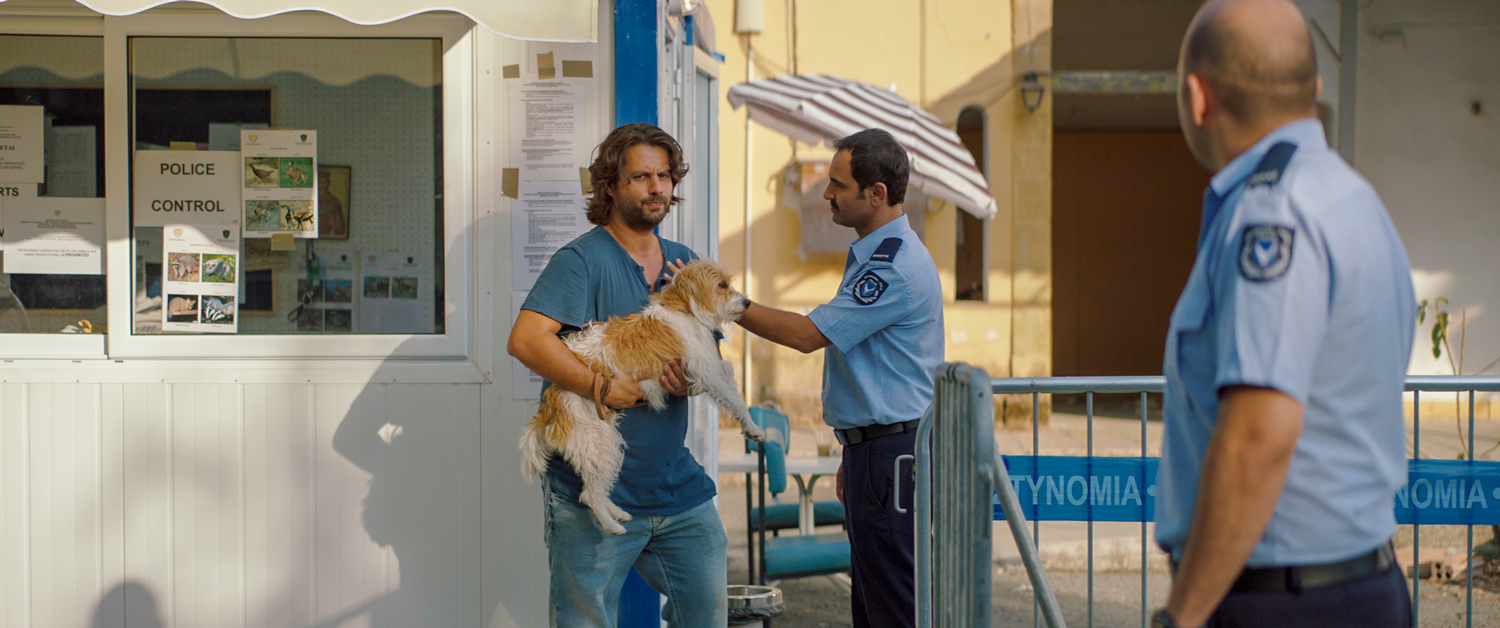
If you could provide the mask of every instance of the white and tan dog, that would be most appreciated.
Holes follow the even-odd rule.
[[[556,452],[575,469],[583,483],[579,502],[592,510],[601,528],[618,536],[626,531],[620,523],[632,517],[609,499],[623,463],[625,443],[615,426],[621,414],[602,404],[610,380],[645,372],[655,376],[638,382],[647,402],[653,409],[664,409],[668,392],[658,379],[666,364],[678,359],[692,395],[705,394],[737,419],[746,438],[763,442],[765,433],[754,423],[734,384],[732,364],[720,358],[714,335],[725,323],[738,320],[750,302],[730,286],[731,275],[713,261],[696,260],[681,268],[667,288],[655,294],[642,312],[590,326],[565,340],[567,347],[595,373],[594,400],[553,385],[544,393],[541,406],[521,437],[522,467],[528,479],[544,472],[547,460]]]

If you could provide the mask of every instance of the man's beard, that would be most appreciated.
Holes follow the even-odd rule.
[[[664,196],[654,196],[632,203],[620,203],[617,207],[626,226],[635,230],[646,230],[653,229],[659,225],[671,211],[671,198]],[[644,207],[645,202],[659,202],[663,204],[663,209],[660,215],[654,216],[648,214]]]

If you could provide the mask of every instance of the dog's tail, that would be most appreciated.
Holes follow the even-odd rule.
[[[569,437],[572,425],[563,407],[562,388],[554,386],[545,390],[538,412],[526,426],[520,442],[522,472],[528,481],[544,472],[552,452],[559,450]]]
[[[521,454],[521,466],[523,474],[529,484],[533,478],[542,474],[545,470],[550,454],[541,441],[541,436],[538,432],[535,419],[527,424],[520,440],[519,447]]]

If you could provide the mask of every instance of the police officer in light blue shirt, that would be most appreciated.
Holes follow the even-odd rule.
[[[910,226],[901,208],[909,173],[906,153],[888,132],[872,128],[837,141],[824,197],[829,200],[834,223],[853,228],[860,238],[851,245],[837,295],[806,316],[753,304],[739,322],[756,335],[807,353],[824,347],[823,416],[845,448],[838,483],[851,546],[851,607],[854,626],[912,626],[915,622],[914,585],[914,527],[911,504],[914,483],[909,468],[895,472],[896,458],[914,453],[916,425],[932,401],[936,367],[943,361],[943,323],[940,284],[932,257]]]
[[[851,244],[840,290],[833,300],[814,309],[808,317],[832,344],[825,353],[823,400],[825,421],[839,431],[874,425],[895,425],[919,419],[932,401],[935,371],[943,356],[942,298],[933,259],[910,226],[906,215],[901,215]]]
[[[1206,192],[1195,265],[1171,318],[1164,367],[1167,380],[1157,513],[1157,542],[1174,558],[1174,584],[1166,606],[1153,617],[1156,626],[1408,626],[1411,622],[1408,592],[1388,545],[1394,531],[1393,496],[1407,476],[1402,390],[1415,332],[1415,300],[1407,256],[1389,217],[1373,188],[1328,147],[1314,108],[1319,84],[1308,30],[1297,8],[1284,0],[1214,0],[1203,7],[1189,28],[1180,66],[1179,109],[1185,136],[1198,161],[1216,172]]]

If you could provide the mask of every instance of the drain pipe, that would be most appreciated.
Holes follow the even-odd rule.
[[[751,295],[752,225],[752,159],[753,155],[752,134],[752,124],[749,107],[747,105],[745,122],[744,185],[744,262],[743,280],[744,294],[753,300]],[[744,341],[742,350],[743,356],[743,397],[748,407],[755,404],[752,398],[751,340],[752,334],[742,327]],[[749,36],[747,39],[746,83],[753,80],[754,49]]]

